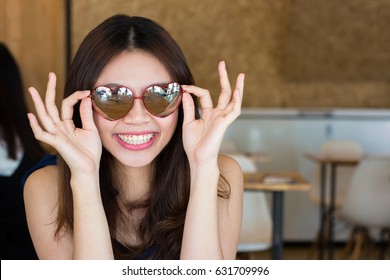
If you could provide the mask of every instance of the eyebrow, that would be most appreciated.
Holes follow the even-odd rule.
[[[130,88],[121,84],[113,83],[108,83],[106,84],[101,85],[99,86],[103,86],[114,89],[114,88],[125,87],[130,89]],[[150,87],[153,86],[158,86],[162,87],[171,83],[173,82],[160,82],[162,83],[157,83],[151,84],[145,87],[145,89]]]
[[[115,88],[123,86],[122,85],[115,83],[108,83],[106,84],[101,85],[99,86],[104,86],[110,88]]]

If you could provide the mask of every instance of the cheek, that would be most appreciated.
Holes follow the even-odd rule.
[[[104,143],[105,137],[109,137],[106,135],[109,135],[111,130],[112,122],[105,119],[94,112],[94,117],[93,115],[94,121],[100,137],[104,145]]]
[[[102,130],[102,128],[104,125],[101,120],[101,118],[98,114],[94,112],[93,115],[94,122],[99,133],[99,135]]]
[[[171,138],[176,128],[178,120],[178,113],[176,112],[172,114],[164,119],[160,119],[160,124],[161,132],[162,130],[165,134],[169,135],[169,138]]]

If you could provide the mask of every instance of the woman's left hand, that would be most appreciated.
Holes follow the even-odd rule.
[[[192,85],[182,87],[185,91],[183,98],[184,121],[183,122],[183,144],[191,166],[195,165],[202,167],[216,166],[218,155],[225,131],[232,122],[240,115],[244,86],[245,74],[239,74],[236,82],[236,86],[233,92],[232,91],[227,72],[225,62],[221,61],[218,67],[221,89],[221,93],[219,97],[217,106],[214,108],[212,100],[209,91]],[[195,119],[195,108],[191,93],[199,98],[201,110],[201,119]]]

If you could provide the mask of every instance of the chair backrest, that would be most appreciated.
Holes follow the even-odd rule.
[[[238,252],[243,252],[260,251],[265,250],[271,247],[272,239],[272,230],[273,226],[270,212],[266,198],[265,193],[256,191],[244,191],[243,198],[243,214],[239,245],[238,248]],[[228,154],[238,162],[244,172],[256,172],[257,168],[252,159],[242,154]]]
[[[270,212],[266,198],[265,193],[245,191],[243,201],[243,216],[238,252],[262,251],[271,247],[272,241],[272,231],[273,225]]]
[[[363,150],[360,144],[353,141],[341,140],[327,140],[320,146],[320,155],[325,158],[329,159],[360,160],[363,155]],[[336,195],[336,207],[339,208],[343,203],[348,186],[353,173],[356,168],[355,166],[337,166]],[[315,204],[320,205],[320,192],[321,188],[320,186],[321,182],[320,177],[320,167],[316,166],[315,172],[312,179],[313,187],[310,192],[310,200]],[[326,181],[326,196],[325,200],[326,204],[329,204],[330,199],[330,168],[327,168]]]
[[[342,216],[356,224],[364,226],[381,228],[390,226],[390,157],[367,157],[362,160],[355,171],[349,185],[341,211]]]
[[[236,153],[232,153],[230,154],[226,154],[236,160],[239,165],[244,173],[247,172],[256,172],[257,170],[256,164],[254,162],[251,158],[243,154]]]
[[[326,140],[321,146],[320,150],[320,154],[324,157],[330,159],[341,159],[358,160],[362,157],[363,153],[363,149],[362,149],[361,145],[353,141],[345,140]]]

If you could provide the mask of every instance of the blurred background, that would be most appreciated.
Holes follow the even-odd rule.
[[[145,16],[157,21],[169,31],[181,46],[193,72],[197,85],[209,89],[215,101],[219,93],[217,62],[225,59],[232,84],[240,71],[246,73],[245,95],[243,102],[243,114],[228,130],[225,139],[234,143],[236,151],[255,154],[264,153],[272,158],[271,162],[256,162],[258,170],[271,171],[287,170],[298,172],[314,186],[318,184],[316,175],[317,165],[304,157],[306,152],[318,152],[326,140],[345,140],[357,142],[366,154],[390,155],[390,31],[390,0],[218,0],[106,0],[33,0],[0,0],[0,40],[7,44],[19,62],[26,87],[34,86],[44,93],[49,70],[55,72],[58,77],[59,102],[69,62],[85,35],[101,21],[116,13]],[[312,242],[318,230],[318,204],[312,203],[309,193],[304,192],[286,193],[286,208],[284,240],[290,242]],[[336,240],[344,242],[349,234],[346,227],[336,232]],[[32,112],[31,100],[26,98]]]
[[[222,59],[226,60],[232,79],[241,71],[247,74],[244,107],[265,108],[390,108],[390,70],[390,34],[387,29],[390,24],[390,0],[345,0],[341,2],[336,0],[309,1],[305,0],[209,0],[133,0],[129,1],[113,0],[108,1],[90,0],[67,1],[63,0],[0,0],[0,40],[7,43],[21,65],[27,86],[32,85],[44,90],[48,71],[55,71],[59,77],[59,90],[63,86],[67,63],[67,52],[72,56],[86,34],[95,26],[107,17],[117,13],[146,16],[160,22],[174,37],[182,47],[198,84],[211,90],[215,98],[218,94],[217,62]]]

